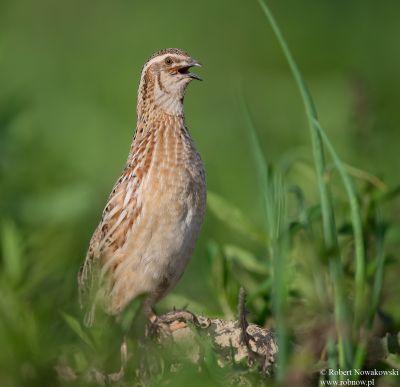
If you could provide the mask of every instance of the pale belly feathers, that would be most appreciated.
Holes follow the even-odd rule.
[[[148,294],[149,304],[153,304],[158,300],[174,286],[183,274],[194,248],[204,216],[206,197],[203,169],[196,173],[193,168],[188,169],[182,166],[179,172],[179,179],[175,178],[177,171],[173,171],[174,177],[166,169],[156,174],[150,174],[138,192],[138,202],[142,207],[141,215],[132,230],[128,233],[126,243],[118,255],[123,256],[123,261],[113,275],[114,284],[111,291],[107,309],[111,313],[117,313],[127,305],[133,297],[143,294]],[[147,194],[141,196],[141,190]]]

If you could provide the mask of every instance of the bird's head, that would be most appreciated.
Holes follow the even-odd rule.
[[[153,103],[167,113],[172,114],[181,114],[183,99],[187,85],[193,80],[202,80],[199,76],[189,71],[193,67],[201,67],[201,65],[188,54],[180,49],[173,48],[165,49],[153,54],[145,64],[142,71],[139,92],[139,105],[144,98]]]

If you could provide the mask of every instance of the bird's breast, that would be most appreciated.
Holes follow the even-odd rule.
[[[160,257],[182,256],[184,260],[197,238],[204,214],[205,206],[205,184],[203,163],[190,138],[186,136],[176,135],[176,131],[157,139],[146,178],[140,191],[141,195],[138,199],[142,204],[142,218],[144,223],[148,224],[148,238],[151,238],[151,243],[158,251],[156,255]]]

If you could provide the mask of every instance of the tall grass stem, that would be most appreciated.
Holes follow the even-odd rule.
[[[308,120],[313,150],[315,166],[316,170],[321,203],[322,216],[324,237],[326,248],[330,258],[331,277],[334,285],[335,297],[335,313],[337,329],[339,337],[339,355],[339,365],[343,368],[349,368],[353,360],[353,352],[351,338],[348,332],[349,325],[346,302],[344,297],[342,281],[343,275],[336,227],[331,194],[329,187],[325,179],[325,158],[321,135],[315,124],[318,120],[317,113],[313,100],[299,68],[292,55],[280,29],[273,15],[264,0],[258,0],[261,7],[268,20],[275,35],[283,51],[297,85],[302,98]]]

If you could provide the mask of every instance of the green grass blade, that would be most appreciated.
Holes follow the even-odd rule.
[[[244,111],[253,155],[255,159],[255,164],[259,181],[264,204],[266,232],[270,239],[269,247],[269,251],[272,262],[272,277],[273,285],[272,300],[279,350],[277,358],[278,360],[277,374],[278,380],[283,381],[287,372],[289,355],[289,346],[287,322],[287,301],[288,297],[287,286],[287,252],[288,248],[287,243],[288,229],[286,209],[286,199],[287,191],[281,174],[277,171],[270,171],[265,160],[257,135],[254,124],[248,109],[247,104],[243,100]]]
[[[320,196],[324,236],[326,248],[330,256],[330,265],[331,275],[335,290],[335,314],[339,337],[339,355],[340,367],[347,368],[351,366],[353,359],[351,339],[347,333],[347,327],[349,327],[347,308],[344,296],[344,291],[342,283],[342,270],[339,247],[331,194],[330,190],[325,180],[325,158],[321,136],[313,121],[318,121],[317,114],[313,100],[298,66],[293,57],[276,21],[264,0],[258,0],[259,3],[271,26],[276,37],[283,51],[297,85],[302,98],[309,124],[311,138]]]
[[[385,260],[384,244],[385,232],[385,227],[381,218],[381,214],[379,210],[376,210],[377,214],[376,215],[377,220],[376,233],[377,244],[376,249],[376,260],[377,264],[374,281],[370,314],[369,321],[370,328],[372,326],[373,321],[378,305],[380,296],[383,283],[384,268]]]
[[[328,249],[337,248],[337,239],[331,194],[324,178],[325,166],[325,159],[321,137],[315,129],[313,123],[309,118],[309,125],[311,133],[315,165],[317,172],[324,226],[324,234]],[[300,70],[293,57],[276,21],[268,7],[263,0],[258,1],[268,20],[272,28],[283,51],[297,85],[303,101],[307,116],[317,119],[317,112],[313,100]]]
[[[364,300],[365,293],[364,289],[365,285],[365,250],[360,209],[354,187],[352,181],[347,172],[345,164],[339,158],[332,144],[318,121],[312,118],[315,126],[318,130],[337,168],[344,185],[349,201],[351,212],[351,219],[354,235],[356,258],[355,282],[356,286],[355,297],[355,310],[354,327],[358,328],[361,322],[362,316],[362,308],[364,307],[365,299]]]
[[[376,267],[372,291],[372,295],[369,310],[367,324],[367,332],[371,331],[377,311],[383,283],[384,268],[385,260],[384,245],[385,231],[385,227],[382,221],[380,210],[376,209],[376,221],[377,223],[375,232],[376,236]],[[355,360],[355,367],[360,368],[362,367],[367,351],[367,343],[365,338],[358,347]],[[368,334],[364,334],[364,338],[368,337]]]
[[[248,271],[253,273],[267,275],[269,272],[268,268],[266,264],[261,262],[249,251],[234,245],[229,244],[223,246],[223,250],[225,257],[229,260],[236,262],[243,268]]]

